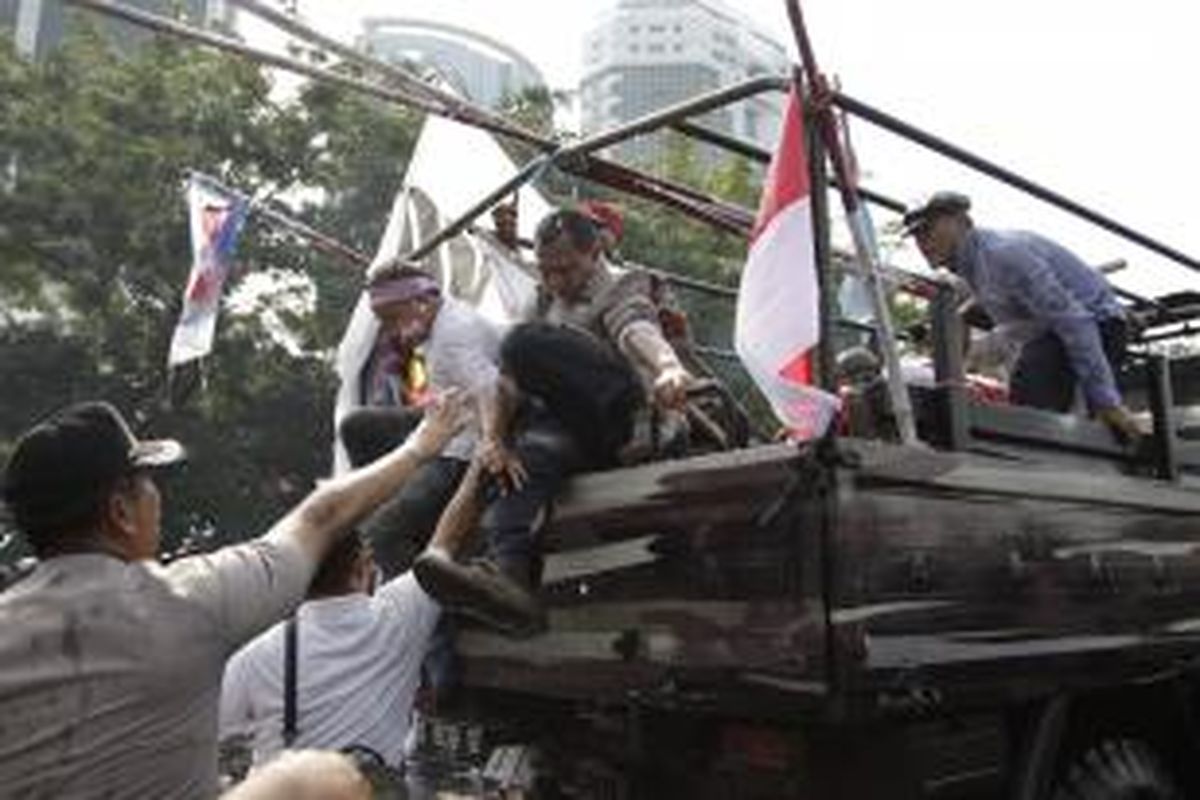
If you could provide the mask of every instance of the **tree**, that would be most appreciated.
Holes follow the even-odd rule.
[[[268,269],[303,280],[271,280],[240,316],[223,311],[215,351],[202,369],[203,388],[182,408],[166,403],[165,356],[191,254],[180,184],[188,168],[206,172],[256,197],[294,198],[302,217],[362,250],[371,251],[380,235],[416,136],[419,117],[323,87],[309,87],[288,103],[274,100],[269,75],[249,63],[159,38],[126,57],[118,56],[95,31],[83,30],[42,65],[26,63],[0,44],[0,149],[14,176],[0,196],[0,361],[8,385],[0,397],[0,457],[29,422],[72,400],[103,396],[131,414],[136,426],[179,436],[193,450],[186,481],[170,488],[163,519],[168,548],[178,547],[186,536],[237,539],[259,532],[329,469],[333,380],[328,360],[358,292],[361,275],[262,223],[250,223],[239,245],[240,277]],[[267,329],[268,310],[285,323],[286,332]],[[307,293],[311,307],[289,301]]]

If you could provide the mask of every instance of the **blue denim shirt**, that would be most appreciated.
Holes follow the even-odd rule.
[[[1038,331],[1052,331],[1061,340],[1089,405],[1095,410],[1115,406],[1121,402],[1112,371],[1104,352],[1098,326],[1099,322],[1124,316],[1124,311],[1104,277],[1065,248],[1037,234],[1021,231],[994,231],[975,228],[970,231],[956,251],[952,264],[954,271],[968,282],[977,300],[997,324],[1032,323]]]

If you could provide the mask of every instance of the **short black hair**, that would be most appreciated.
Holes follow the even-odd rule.
[[[598,240],[599,232],[595,222],[588,216],[574,209],[561,209],[550,213],[539,222],[534,235],[535,246],[540,247],[552,244],[565,236],[576,250],[587,251],[594,247]]]
[[[318,566],[308,589],[308,597],[330,596],[344,593],[349,579],[352,575],[364,548],[364,544],[360,534],[356,531],[351,531],[340,538],[326,554]]]

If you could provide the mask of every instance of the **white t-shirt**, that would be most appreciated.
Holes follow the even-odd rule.
[[[429,371],[429,383],[434,390],[460,389],[474,397],[494,391],[499,372],[498,367],[502,330],[461,300],[446,296],[435,320],[424,351]],[[471,415],[470,422],[443,448],[442,456],[468,461],[473,456],[480,433],[480,423],[474,402],[467,402]]]
[[[225,659],[246,641],[291,612],[303,597],[315,566],[294,539],[267,537],[205,555],[181,559],[166,567],[150,562],[129,563],[100,554],[68,555],[44,560],[33,573],[0,596],[0,798],[211,798],[216,795],[217,721],[218,692]]]
[[[292,747],[334,749],[355,745],[370,747],[395,766],[402,762],[413,700],[418,687],[420,667],[439,616],[439,607],[420,587],[408,571],[381,586],[373,596],[359,593],[304,602],[298,614],[297,675],[297,738]],[[243,733],[252,734],[255,763],[262,763],[282,749],[284,694],[285,625],[280,623],[247,645],[228,662],[222,687],[220,737]]]

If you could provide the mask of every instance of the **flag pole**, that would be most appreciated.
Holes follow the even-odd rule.
[[[208,174],[190,170],[188,174],[194,179],[208,184],[226,194],[245,202],[249,212],[308,241],[320,250],[341,259],[351,265],[359,267],[367,267],[372,260],[365,254],[287,214],[265,206],[243,193],[225,184]]]
[[[837,123],[831,105],[832,92],[824,75],[820,72],[804,22],[799,0],[787,0],[787,7],[809,92],[807,98],[812,106],[812,119],[829,155],[859,263],[867,268],[865,277],[870,288],[880,339],[880,347],[886,370],[890,398],[901,441],[906,444],[916,443],[917,439],[912,405],[901,373],[895,335],[883,282],[880,277],[879,261],[866,226],[865,211],[858,194],[856,177],[851,169],[837,132]]]

